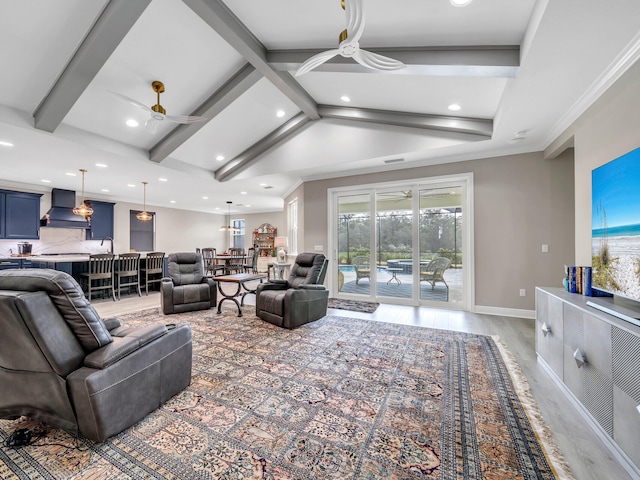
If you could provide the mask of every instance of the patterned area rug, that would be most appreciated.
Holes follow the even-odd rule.
[[[365,313],[373,313],[378,307],[380,303],[360,301],[340,299],[334,298],[328,298],[328,308],[340,309],[344,310],[360,312]]]
[[[100,444],[74,439],[64,431],[46,428],[28,419],[0,420],[0,478],[59,479],[137,478],[176,479],[204,478],[293,480],[330,479],[556,479],[532,426],[510,376],[497,344],[491,337],[330,316],[289,332],[258,320],[249,305],[240,319],[231,308],[219,316],[213,310],[162,317],[156,308],[121,317],[125,324],[137,325],[155,321],[190,324],[193,332],[194,352],[192,385],[136,425]],[[4,439],[19,426],[43,430],[34,445],[15,449],[4,447]]]

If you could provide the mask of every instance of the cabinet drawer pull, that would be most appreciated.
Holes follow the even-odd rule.
[[[574,352],[573,356],[575,360],[578,367],[578,368],[582,368],[583,366],[587,361],[586,357],[584,355],[580,350],[579,348]]]
[[[545,337],[549,334],[551,333],[551,328],[545,323],[543,323],[541,327],[541,329]]]

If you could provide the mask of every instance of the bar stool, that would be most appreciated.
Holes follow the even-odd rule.
[[[165,252],[151,252],[146,255],[145,261],[143,266],[141,266],[141,279],[144,279],[144,282],[146,295],[148,295],[149,287],[150,284],[156,283],[160,284],[162,280],[164,268],[164,262]]]
[[[79,277],[84,290],[86,286],[85,296],[91,301],[93,291],[99,291],[110,290],[112,296],[114,301],[116,300],[114,284],[114,275],[113,268],[115,255],[111,254],[94,254],[89,256],[88,268],[88,272],[81,273]]]
[[[117,260],[117,268],[115,272],[117,295],[118,300],[120,299],[120,295],[123,288],[136,287],[139,296],[141,296],[140,283],[140,253],[125,253],[123,254],[119,254]]]

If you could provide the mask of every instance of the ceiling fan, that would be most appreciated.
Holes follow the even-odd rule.
[[[190,124],[208,120],[208,117],[196,116],[172,115],[166,115],[166,110],[160,103],[160,94],[166,90],[163,82],[155,80],[151,85],[153,90],[157,95],[157,103],[151,107],[149,107],[129,97],[113,92],[117,96],[150,114],[150,118],[146,121],[145,126],[148,131],[152,133],[156,132],[158,124],[162,122],[169,122],[181,124]]]
[[[339,38],[339,48],[326,51],[313,56],[300,65],[299,69],[295,72],[295,76],[300,76],[310,71],[331,59],[336,55],[340,55],[346,58],[352,58],[357,62],[362,65],[369,68],[379,70],[394,70],[406,67],[402,62],[385,56],[364,50],[359,48],[359,40],[362,35],[364,28],[364,18],[363,0],[341,0],[341,6],[345,11],[347,28],[340,33]]]

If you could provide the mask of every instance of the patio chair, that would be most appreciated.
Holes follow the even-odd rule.
[[[447,288],[449,288],[444,278],[444,272],[449,268],[451,263],[449,259],[445,257],[437,257],[426,264],[420,266],[420,282],[425,281],[430,283],[433,290],[436,283],[441,281]]]
[[[370,268],[370,260],[368,256],[358,256],[353,258],[352,263],[352,267],[353,265],[356,275],[356,286],[359,282],[359,278],[370,278],[371,271]]]

